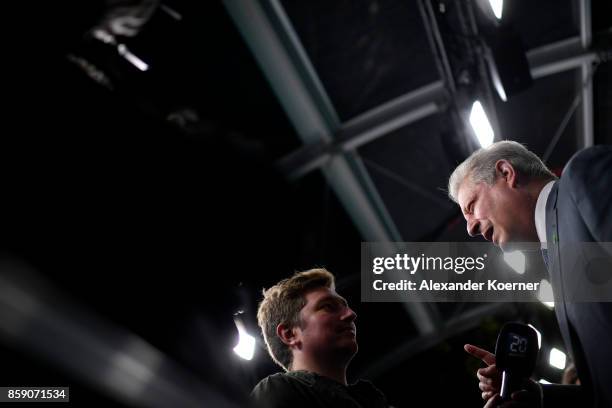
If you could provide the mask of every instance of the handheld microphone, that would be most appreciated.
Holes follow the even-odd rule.
[[[500,395],[503,401],[509,401],[512,393],[522,388],[522,383],[531,376],[536,364],[539,348],[537,331],[535,329],[525,324],[515,322],[505,323],[498,336],[495,349],[496,365],[498,369],[502,372],[502,381]]]

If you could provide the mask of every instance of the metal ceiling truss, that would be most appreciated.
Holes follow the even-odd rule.
[[[587,61],[583,61],[580,70],[580,77],[577,84],[577,92],[581,93],[582,99],[581,119],[582,127],[582,147],[592,146],[594,142],[594,137],[593,124],[594,120],[593,115],[593,97],[592,82],[593,68],[592,64]],[[591,0],[579,0],[579,6],[580,37],[582,49],[586,52],[590,48],[592,40],[591,15]]]
[[[590,51],[583,50],[580,37],[572,37],[567,39],[532,49],[527,52],[526,56],[529,64],[532,77],[536,79],[566,71],[580,68],[585,64],[591,65],[599,61],[599,57],[597,53]]]
[[[325,165],[336,155],[353,151],[361,146],[418,120],[441,111],[448,102],[448,95],[444,81],[436,81],[392,100],[353,118],[340,125],[333,140],[327,141],[322,140],[316,143],[308,144],[279,160],[278,165],[285,175],[293,180],[302,177],[308,173]]]
[[[439,112],[454,102],[454,81],[448,76],[449,70],[443,67],[448,65],[440,61],[437,65],[443,80],[434,82],[371,110],[341,125],[337,139],[308,144],[278,160],[278,166],[288,178],[294,180],[322,167],[335,155],[344,153],[427,116]],[[578,85],[583,98],[591,102],[583,104],[583,115],[591,119],[584,122],[584,135],[592,134],[592,67],[600,58],[596,52],[590,51],[582,45],[585,41],[580,37],[574,37],[532,49],[525,52],[533,79],[537,79],[574,69],[589,70],[585,80]],[[423,6],[425,26],[437,61],[445,60],[445,54],[440,34],[428,13],[428,7]],[[584,136],[584,145],[592,144],[592,136]],[[493,95],[489,89],[491,101],[487,105],[493,105],[492,101]],[[455,124],[461,129],[464,124]],[[485,70],[484,65],[482,69],[483,75]],[[427,1],[422,2],[427,5]]]
[[[402,126],[434,110],[432,105],[425,109],[421,103],[418,111],[408,115],[405,111],[395,118],[395,124],[389,125],[391,113],[412,102],[414,98],[401,98],[387,104],[387,109],[377,108],[346,123],[342,124],[279,1],[275,0],[225,0],[224,5],[247,43],[281,103],[298,134],[308,149],[321,150],[330,157],[318,161],[316,166],[309,164],[310,168],[320,168],[332,188],[357,227],[364,241],[391,242],[400,242],[402,239],[355,148],[360,145],[382,135],[396,127]],[[440,324],[437,309],[433,304],[403,302],[404,306],[420,334],[435,332]],[[341,146],[332,155],[323,147],[328,145]],[[362,130],[364,123],[368,125],[366,130]],[[375,126],[376,118],[381,119]]]

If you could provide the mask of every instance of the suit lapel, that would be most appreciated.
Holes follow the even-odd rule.
[[[572,344],[567,313],[565,298],[562,266],[560,261],[558,219],[557,206],[559,181],[553,185],[546,204],[546,220],[547,252],[548,256],[547,265],[554,293],[555,303],[555,311],[562,336],[566,345]]]

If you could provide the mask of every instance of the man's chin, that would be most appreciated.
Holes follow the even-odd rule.
[[[346,349],[347,353],[356,354],[358,350],[358,344],[356,340],[355,340],[349,344],[346,345]]]

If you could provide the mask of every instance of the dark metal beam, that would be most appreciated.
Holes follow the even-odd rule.
[[[599,61],[599,57],[595,52],[587,51],[582,47],[580,37],[573,37],[567,39],[536,48],[528,51],[526,55],[529,64],[532,77],[535,79],[569,70],[580,68],[585,64],[590,65]]]
[[[448,94],[442,81],[437,81],[417,89],[368,111],[342,124],[333,140],[308,144],[284,157],[277,163],[280,169],[291,179],[297,179],[312,171],[325,165],[336,155],[353,151],[361,146],[400,128],[440,111],[442,105],[447,104]]]
[[[582,146],[587,147],[592,146],[594,142],[594,130],[593,93],[592,82],[593,68],[592,63],[587,62],[583,62],[581,67],[580,78],[577,85],[577,91],[582,94],[581,116],[582,120]],[[580,28],[581,45],[583,50],[590,50],[592,39],[591,16],[591,0],[579,0]]]
[[[247,43],[305,145],[327,145],[340,140],[340,146],[349,141],[339,136],[342,126],[313,68],[291,24],[278,0],[225,0],[224,5]],[[386,242],[401,242],[401,237],[360,158],[353,148],[330,155],[329,159],[317,161],[327,181],[352,219],[365,241]],[[429,307],[424,303],[406,304],[406,309],[420,333],[427,333],[434,331],[438,324]]]

